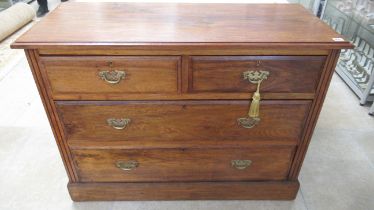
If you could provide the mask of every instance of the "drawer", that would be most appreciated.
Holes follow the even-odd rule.
[[[128,94],[151,93],[177,93],[178,89],[178,80],[180,68],[180,57],[176,56],[76,56],[72,57],[64,56],[54,56],[50,57],[40,57],[53,94]]]
[[[80,182],[134,182],[161,181],[224,181],[267,180],[282,180],[286,179],[293,153],[293,147],[263,147],[265,148],[237,149],[168,149],[134,150],[72,150],[73,157],[75,162]]]
[[[261,92],[282,93],[314,93],[316,89],[325,61],[326,56],[192,56],[190,58],[189,73],[190,77],[189,92],[254,92],[256,89],[256,85],[251,83],[248,79],[244,79],[243,73],[247,71],[269,71],[269,77],[261,83]]]
[[[263,141],[268,140],[298,140],[300,136],[311,102],[307,100],[279,100],[269,101],[265,100],[261,102],[260,113],[261,122],[253,128],[245,128],[238,124],[238,118],[245,117],[248,112],[249,101],[223,101],[109,101],[105,102],[75,101],[57,101],[57,109],[60,115],[66,136],[71,140],[124,141],[151,141],[157,144],[158,141],[165,141],[226,140],[230,141],[245,140]]]

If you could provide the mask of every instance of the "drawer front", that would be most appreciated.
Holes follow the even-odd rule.
[[[283,180],[287,177],[290,164],[293,153],[293,147],[263,147],[265,148],[237,149],[167,149],[163,150],[159,149],[151,150],[72,150],[74,159],[78,173],[79,181],[84,182],[136,182],[159,181],[217,181],[262,180]]]
[[[269,77],[261,83],[261,92],[282,93],[314,93],[316,89],[326,57],[324,56],[192,56],[190,60],[189,71],[190,77],[189,92],[255,92],[256,86],[243,77],[243,73],[247,71],[269,71]]]
[[[178,79],[180,63],[180,58],[176,56],[77,56],[73,57],[63,56],[55,56],[51,57],[40,57],[52,90],[52,94],[127,94],[156,93],[177,93],[178,89]]]
[[[254,128],[245,128],[238,124],[238,118],[247,117],[249,101],[174,101],[154,102],[150,101],[86,102],[73,101],[57,102],[57,108],[65,128],[65,133],[69,140],[121,140],[158,141],[229,140],[295,140],[299,139],[311,101],[304,100],[290,101],[265,101],[261,101],[260,114],[261,121]]]

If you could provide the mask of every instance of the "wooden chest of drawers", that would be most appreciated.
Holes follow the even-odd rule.
[[[11,47],[24,48],[47,113],[70,180],[68,187],[72,200],[160,200],[183,199],[294,199],[299,188],[298,175],[320,111],[341,48],[351,48],[350,44],[299,5],[178,4],[71,3],[62,5],[15,42]]]

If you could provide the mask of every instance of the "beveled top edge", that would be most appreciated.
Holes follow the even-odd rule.
[[[350,48],[351,44],[320,20],[312,15],[300,5],[296,4],[191,4],[169,3],[105,3],[69,2],[63,4],[36,24],[13,44],[12,48],[25,48],[29,49],[46,48],[53,46],[60,47],[66,45],[77,47],[108,46],[128,46],[161,45],[177,46],[233,45],[264,46],[268,45],[276,46],[280,44],[293,45],[304,45],[313,44],[333,49]],[[334,41],[333,38],[341,38],[340,41]],[[82,12],[81,8],[86,8]]]
[[[102,50],[109,49],[123,49],[142,48],[146,48],[159,49],[171,47],[185,47],[189,48],[204,47],[214,47],[218,48],[223,47],[225,48],[230,47],[237,48],[235,47],[246,48],[264,48],[266,49],[282,47],[293,49],[296,49],[302,47],[306,49],[353,49],[354,45],[347,41],[342,42],[330,43],[294,43],[296,42],[288,43],[208,43],[172,43],[168,42],[164,43],[31,43],[15,42],[11,44],[11,49],[62,49],[66,50],[70,49],[75,50],[79,49],[82,50],[87,50],[98,49]]]

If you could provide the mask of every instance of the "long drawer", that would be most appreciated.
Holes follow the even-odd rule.
[[[261,83],[261,92],[282,93],[314,93],[321,74],[326,57],[324,56],[193,56],[190,58],[189,69],[190,80],[189,85],[189,91],[194,93],[203,92],[225,93],[240,92],[254,92],[257,87],[246,79],[243,74],[251,71],[255,72],[266,71],[269,73],[268,78]]]
[[[305,100],[287,100],[261,101],[259,124],[252,128],[245,128],[238,122],[238,118],[247,117],[249,101],[223,101],[113,101],[101,102],[79,101],[60,101],[56,103],[59,114],[68,140],[111,141],[139,140],[139,144],[146,141],[164,141],[225,140],[229,141],[250,140],[256,141],[267,140],[298,140],[300,136],[311,101]]]
[[[283,180],[287,178],[290,164],[294,151],[294,147],[263,147],[261,148],[225,149],[166,149],[144,150],[72,150],[80,182],[141,182],[156,181],[160,182],[181,181],[235,181],[258,180]]]
[[[44,70],[50,84],[51,88],[53,94],[101,94],[105,95],[116,94],[130,94],[153,93],[177,93],[178,89],[178,82],[180,67],[180,56],[73,56],[52,56],[50,57],[41,57],[41,63],[43,64]]]

